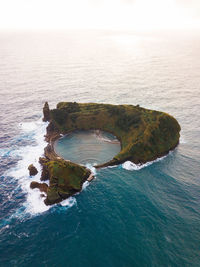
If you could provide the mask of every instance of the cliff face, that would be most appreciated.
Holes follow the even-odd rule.
[[[90,103],[83,104],[68,102],[62,102],[58,104],[56,109],[50,110],[50,123],[47,130],[47,135],[49,140],[59,134],[66,134],[75,130],[81,130],[100,129],[114,134],[121,141],[121,151],[111,161],[95,167],[100,167],[119,164],[128,160],[138,164],[153,160],[168,153],[170,150],[174,149],[179,142],[180,132],[180,126],[175,118],[165,113],[157,111],[145,109],[138,106],[126,105],[114,105]]]

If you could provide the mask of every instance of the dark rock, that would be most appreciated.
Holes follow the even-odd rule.
[[[47,197],[44,201],[44,202],[48,207],[48,205],[52,205],[58,203],[59,203],[63,200],[59,195],[58,197],[53,199],[54,200],[51,200]]]
[[[35,176],[38,172],[38,170],[36,168],[32,163],[31,166],[30,164],[28,168],[30,176]]]
[[[52,120],[48,125],[46,129],[45,141],[46,140],[48,142],[50,142],[57,139],[58,137],[59,139],[60,134],[59,130],[55,124],[54,122],[53,124]]]
[[[43,181],[49,180],[49,172],[47,166],[43,165],[42,170],[42,172],[40,180]]]
[[[43,116],[44,114],[43,121],[47,122],[45,121],[50,121],[50,112],[48,102],[45,102],[43,109]]]
[[[46,164],[50,161],[48,159],[44,157],[40,157],[39,160],[39,162],[42,166],[42,172],[40,180],[43,181],[49,180],[49,172]]]
[[[39,183],[35,181],[32,181],[30,185],[30,188],[33,189],[37,188],[41,191],[39,192],[43,192],[47,193],[48,185],[45,183]]]
[[[44,152],[46,159],[50,160],[54,160],[58,157],[54,150],[52,145],[50,144],[49,144],[44,148]]]
[[[43,167],[44,165],[44,164],[48,162],[48,159],[44,158],[46,157],[41,157],[39,158],[39,162]]]

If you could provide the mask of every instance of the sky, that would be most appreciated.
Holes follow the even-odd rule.
[[[0,29],[133,29],[137,30],[144,29],[185,29],[196,28],[200,29],[200,0],[0,0]]]

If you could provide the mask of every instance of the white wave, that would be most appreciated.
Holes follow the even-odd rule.
[[[25,212],[30,213],[30,214],[35,215],[39,213],[42,213],[50,209],[51,207],[44,204],[44,198],[40,195],[44,193],[42,193],[38,190],[40,189],[33,189],[28,190],[27,198],[27,202],[24,205],[26,209],[25,208]],[[30,188],[30,184],[29,182],[29,186]]]
[[[109,139],[104,137],[98,136],[97,138],[102,141],[105,142],[117,144],[120,144],[119,140],[115,139]]]
[[[20,239],[24,237],[27,237],[28,239],[29,235],[28,234],[23,232],[19,234],[17,234],[14,232],[13,231],[13,235]]]
[[[85,165],[87,169],[88,168],[95,176],[96,174],[96,168],[93,166],[97,164],[96,163],[92,164],[88,163]]]
[[[21,128],[23,132],[29,132],[37,130],[38,124],[40,124],[42,122],[41,119],[40,120],[31,122],[27,122],[21,123],[19,125]]]
[[[92,164],[88,163],[85,165],[85,166],[90,170],[95,177],[96,174],[96,169]],[[89,181],[85,181],[82,186],[82,190],[81,191],[85,190],[90,184],[90,182]],[[79,194],[78,192],[77,194]]]
[[[18,162],[16,167],[8,170],[6,174],[13,177],[18,180],[18,182],[22,189],[26,194],[27,201],[24,203],[25,211],[30,214],[35,215],[42,212],[46,211],[51,207],[45,205],[41,196],[41,192],[37,189],[31,190],[30,185],[31,181],[35,181],[40,182],[41,172],[41,167],[38,161],[39,157],[43,155],[44,149],[46,143],[44,137],[48,123],[42,121],[40,118],[39,120],[31,122],[21,123],[20,126],[22,131],[30,134],[30,139],[35,142],[35,145],[30,145],[22,147],[14,151],[14,154],[21,157],[21,158]],[[38,174],[32,178],[29,176],[28,165],[33,164],[38,170]]]
[[[26,133],[26,138],[30,138],[30,141],[34,141],[35,145],[31,145],[25,146],[13,151],[13,155],[18,156],[21,158],[18,162],[16,167],[11,169],[6,172],[6,175],[13,177],[18,180],[18,183],[23,191],[26,195],[26,201],[23,205],[23,209],[18,209],[15,213],[10,216],[9,221],[13,218],[19,218],[23,217],[23,213],[32,215],[36,215],[44,212],[48,210],[55,205],[48,206],[44,204],[44,197],[41,195],[46,195],[45,193],[41,193],[39,189],[31,189],[30,186],[31,181],[41,182],[40,180],[42,168],[38,161],[44,152],[44,149],[47,144],[44,139],[48,122],[44,122],[40,119],[32,122],[20,123],[20,127],[22,131],[22,134]],[[75,197],[71,197],[61,202],[61,206],[70,207],[77,203]],[[29,177],[28,165],[32,164],[38,169],[38,174],[33,177]],[[49,180],[44,182],[49,185]]]
[[[113,138],[110,138],[106,136],[104,136],[102,131],[100,130],[95,130],[93,133],[94,136],[101,141],[115,144],[120,144],[120,142],[115,136],[114,140]]]
[[[179,139],[180,144],[186,144],[187,143],[184,137],[181,135],[180,137],[180,141]]]
[[[157,160],[146,162],[148,163],[142,164],[134,164],[133,162],[129,161],[127,161],[122,164],[122,168],[126,169],[127,170],[133,171],[134,170],[139,170],[150,165],[154,163],[162,160],[167,157],[167,155],[162,157],[155,159]]]
[[[85,181],[82,186],[82,190],[84,190],[89,186],[90,182],[86,181]]]
[[[0,151],[0,156],[2,157],[9,156],[11,152],[11,149],[5,148],[7,149],[1,148]]]
[[[8,224],[4,226],[0,229],[0,233],[1,233],[5,230],[9,228],[9,225]]]
[[[67,198],[68,199],[62,201],[61,203],[60,201],[61,206],[66,206],[64,207],[68,206],[66,207],[71,207],[77,203],[76,198],[74,197],[71,197]]]
[[[106,168],[115,168],[119,165],[111,165],[113,166],[109,166]]]

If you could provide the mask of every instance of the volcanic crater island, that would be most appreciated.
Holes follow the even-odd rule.
[[[48,122],[45,138],[48,144],[44,150],[44,157],[39,158],[39,162],[42,166],[41,183],[32,180],[30,187],[33,189],[37,188],[42,192],[41,196],[44,197],[44,203],[47,205],[58,203],[82,190],[82,186],[85,181],[91,182],[95,175],[84,165],[75,163],[62,157],[55,152],[55,142],[62,137],[77,131],[93,131],[98,135],[102,131],[112,134],[118,138],[112,142],[120,142],[120,152],[107,162],[94,165],[95,169],[118,165],[130,160],[135,164],[143,164],[147,162],[152,161],[167,154],[177,146],[179,142],[181,127],[175,118],[166,113],[158,111],[146,109],[139,106],[127,105],[119,105],[88,103],[64,102],[58,103],[56,109],[50,109],[47,101],[43,108],[43,121]],[[31,176],[37,175],[37,169],[31,164],[28,168]],[[48,184],[44,182],[48,180]]]

